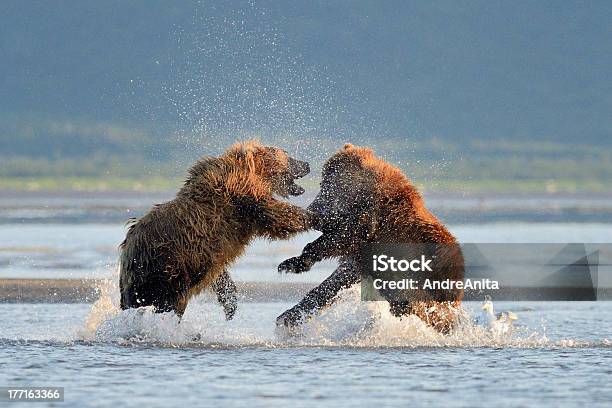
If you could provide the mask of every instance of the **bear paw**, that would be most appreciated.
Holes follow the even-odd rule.
[[[300,257],[294,257],[284,261],[278,266],[278,270],[281,274],[282,272],[286,273],[301,273],[309,270],[311,265],[302,258]]]

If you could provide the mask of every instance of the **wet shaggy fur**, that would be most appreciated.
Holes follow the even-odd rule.
[[[376,157],[371,150],[347,144],[327,161],[324,167],[320,193],[307,209],[315,216],[314,228],[323,232],[322,236],[307,245],[300,256],[286,260],[278,267],[281,272],[299,273],[309,270],[314,263],[326,258],[339,258],[340,264],[336,271],[316,288],[309,292],[301,302],[278,317],[277,324],[291,327],[299,324],[313,314],[332,303],[338,292],[351,286],[361,280],[359,269],[361,252],[366,244],[405,244],[412,243],[435,244],[427,246],[436,254],[433,266],[434,272],[428,272],[430,279],[441,279],[462,280],[464,275],[464,263],[462,253],[454,237],[440,221],[426,209],[421,195],[400,170]],[[391,311],[396,316],[414,314],[441,332],[449,332],[458,317],[458,307],[463,296],[463,290],[407,290],[399,297],[380,291],[389,302]]]
[[[233,316],[236,306],[235,286],[226,268],[240,256],[253,237],[260,236],[272,239],[285,239],[309,228],[309,215],[305,210],[274,198],[274,194],[284,196],[301,194],[304,190],[293,181],[309,173],[308,163],[291,158],[281,149],[263,146],[256,141],[234,144],[223,156],[202,159],[191,168],[186,182],[173,200],[156,206],[140,219],[134,220],[120,249],[120,285],[122,309],[153,305],[157,312],[173,311],[180,316],[185,310],[189,299],[208,287],[212,287],[224,308],[228,320]]]

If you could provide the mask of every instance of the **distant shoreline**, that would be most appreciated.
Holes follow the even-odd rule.
[[[518,222],[585,222],[612,223],[612,193],[573,194],[569,193],[474,193],[426,192],[424,195],[427,207],[437,216],[445,222],[455,224],[499,222],[507,221]],[[152,205],[170,200],[175,196],[175,191],[144,192],[114,190],[102,191],[7,191],[0,189],[0,224],[17,223],[124,223],[128,218],[140,216],[150,209]],[[290,199],[296,205],[305,206],[313,200],[319,188],[313,187],[301,196]]]
[[[0,303],[94,303],[100,296],[101,290],[105,285],[105,280],[99,279],[0,279]],[[297,301],[317,284],[315,283],[283,283],[251,282],[237,282],[240,301],[245,302],[264,302]],[[206,292],[202,295],[206,301],[214,301],[213,294]]]

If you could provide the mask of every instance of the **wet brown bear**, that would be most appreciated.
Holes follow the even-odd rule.
[[[141,218],[133,222],[120,249],[120,288],[122,309],[153,305],[157,312],[173,311],[181,316],[184,312],[189,299],[211,285],[230,320],[236,309],[235,286],[226,268],[242,253],[252,238],[262,236],[271,239],[284,239],[309,228],[309,215],[305,210],[273,198],[274,193],[282,197],[301,195],[305,190],[293,181],[309,173],[309,163],[290,158],[285,151],[274,147],[265,147],[257,142],[236,143],[220,157],[204,158],[191,167],[186,182],[172,201],[157,205]]]
[[[324,164],[320,193],[307,209],[314,215],[313,227],[323,232],[322,236],[307,245],[300,256],[286,260],[279,267],[279,271],[299,273],[309,270],[314,263],[326,258],[340,258],[340,264],[334,273],[304,297],[301,302],[278,317],[277,325],[294,326],[331,303],[340,290],[350,287],[361,279],[359,268],[361,252],[366,244],[409,244],[413,243],[434,244],[437,260],[432,279],[462,280],[464,273],[463,257],[454,237],[438,219],[426,209],[421,195],[400,170],[376,157],[371,150],[347,144]],[[448,332],[458,317],[458,307],[463,296],[463,290],[421,290],[405,291],[401,299],[393,298],[383,291],[380,292],[390,303],[391,312],[397,316],[415,314],[441,332]]]

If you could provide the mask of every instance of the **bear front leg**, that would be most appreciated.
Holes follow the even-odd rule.
[[[311,228],[311,214],[307,211],[299,207],[273,199],[268,199],[261,205],[260,222],[260,228],[263,235],[273,239],[287,239],[298,233],[306,231]]]
[[[294,327],[306,320],[323,308],[332,304],[334,299],[341,290],[346,289],[358,282],[360,278],[356,262],[353,260],[342,262],[335,271],[318,286],[310,291],[299,303],[279,316],[276,321],[277,326]]]
[[[220,276],[212,284],[212,290],[216,293],[218,302],[222,305],[226,316],[226,320],[230,320],[234,317],[237,307],[237,289],[235,284],[227,270],[224,270]]]
[[[291,258],[284,261],[278,266],[278,271],[288,273],[301,273],[310,270],[313,264],[324,259],[342,256],[349,252],[352,240],[337,234],[326,234],[319,237],[314,241],[305,246],[300,256]]]
[[[246,222],[254,226],[257,234],[272,239],[287,239],[298,233],[306,231],[311,228],[312,214],[306,210],[288,203],[282,202],[270,197],[258,200],[251,197],[234,197],[232,200],[236,207],[237,216]]]

